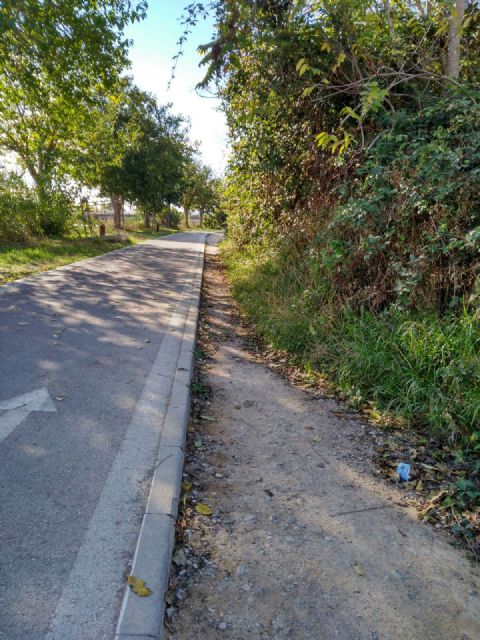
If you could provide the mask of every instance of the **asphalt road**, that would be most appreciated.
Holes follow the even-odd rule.
[[[159,239],[0,287],[0,640],[112,640],[124,588],[124,578],[134,549],[154,463],[159,434],[156,426],[135,439],[139,419],[137,408],[146,388],[155,389],[156,379],[167,388],[175,364],[169,351],[165,357],[165,374],[162,378],[162,343],[179,308],[188,305],[189,286],[201,268],[202,233],[188,233]]]

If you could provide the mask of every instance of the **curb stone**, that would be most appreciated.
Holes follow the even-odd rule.
[[[207,234],[206,233],[199,253],[197,273],[194,281],[172,388],[167,408],[150,492],[130,573],[144,580],[152,592],[150,596],[142,598],[137,596],[127,587],[125,593],[114,640],[160,640],[163,635],[163,624],[165,604],[165,594],[167,589],[175,534],[175,529],[182,479],[185,439],[189,417],[190,385],[194,362],[194,351],[199,309],[205,247]]]

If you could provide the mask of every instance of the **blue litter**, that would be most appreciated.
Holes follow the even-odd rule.
[[[404,481],[408,481],[410,475],[411,465],[406,463],[401,462],[403,463],[399,463],[396,470],[399,476],[400,480]]]

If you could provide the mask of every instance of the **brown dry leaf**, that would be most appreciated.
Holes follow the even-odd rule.
[[[128,575],[127,578],[128,585],[130,586],[132,591],[137,595],[141,597],[145,597],[149,596],[152,592],[145,584],[145,581],[138,578],[132,575]]]
[[[353,567],[356,574],[360,576],[364,576],[364,570],[361,564],[359,563],[354,563]]]
[[[203,503],[200,503],[195,506],[195,510],[200,514],[203,515],[208,516],[212,515],[213,512],[211,508],[207,505]]]

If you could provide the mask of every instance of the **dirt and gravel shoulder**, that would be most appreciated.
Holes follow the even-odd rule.
[[[404,508],[404,492],[376,477],[371,457],[376,446],[374,429],[348,417],[334,400],[325,399],[292,385],[258,361],[245,346],[245,331],[241,326],[214,246],[207,251],[192,421],[189,429],[182,512],[178,524],[178,540],[167,599],[167,640],[263,639],[328,640],[475,640],[480,637],[480,571],[449,543],[442,533],[418,521],[415,509]],[[212,516],[199,514],[195,507],[211,507]]]

